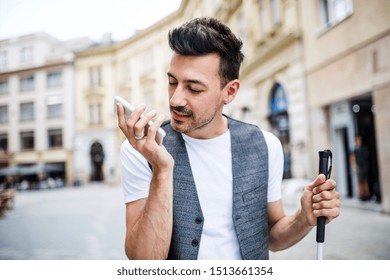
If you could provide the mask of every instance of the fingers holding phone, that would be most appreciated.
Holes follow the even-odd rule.
[[[127,115],[123,110],[123,104],[117,104],[118,108],[117,110],[119,127],[125,135],[126,137],[133,146],[137,145],[137,141],[146,140],[148,133],[149,128],[149,124],[156,115],[158,113],[154,110],[153,110],[145,114],[146,106],[140,106],[134,109],[131,114]]]
[[[126,113],[126,110],[122,103],[116,103],[117,109],[118,125],[121,130],[124,134],[130,143],[134,146],[136,138],[135,126],[135,125],[139,119],[140,120],[142,114],[145,110],[145,107],[139,107],[135,109],[129,114]],[[137,138],[139,141],[140,139]]]
[[[126,120],[126,126],[130,135],[131,136],[129,140],[133,145],[134,147],[135,141],[139,141],[144,139],[145,137],[145,133],[147,122],[148,121],[144,122],[147,116],[143,115],[146,109],[146,107],[144,106],[140,106],[134,109],[134,110],[129,116]]]
[[[127,106],[120,102],[116,102],[115,108],[118,118],[118,126],[124,134],[129,142],[139,153],[143,155],[148,162],[153,166],[153,170],[164,170],[165,166],[169,171],[173,165],[173,159],[162,144],[165,133],[160,127],[164,120],[164,115],[158,115],[155,109],[145,114],[146,106],[140,106],[136,108]],[[129,109],[131,109],[131,113],[129,114]]]
[[[135,108],[122,98],[118,96],[115,99],[115,105],[114,110],[118,115],[118,125],[132,144],[133,141],[129,138],[133,137],[137,141],[143,140],[148,134],[148,130],[150,126],[156,127],[152,120],[157,116],[157,112],[154,109],[146,114],[144,114],[146,107],[142,106]],[[162,145],[163,138],[165,137],[165,131],[160,128],[162,121],[157,128],[154,139],[159,145]],[[125,126],[128,126],[126,134],[124,130]],[[122,107],[119,112],[118,103]],[[164,119],[164,117],[161,118]]]
[[[134,139],[138,141],[143,139],[148,135],[149,126],[150,128],[149,123],[156,117],[157,113],[155,110],[152,110],[147,113],[148,114],[141,115],[141,116],[134,126]]]

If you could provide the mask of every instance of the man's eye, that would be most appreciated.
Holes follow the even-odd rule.
[[[199,89],[195,89],[190,87],[188,88],[191,92],[196,93],[200,93],[204,90]]]

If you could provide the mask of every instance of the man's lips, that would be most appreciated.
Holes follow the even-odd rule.
[[[186,107],[176,106],[171,106],[170,108],[171,114],[173,119],[180,121],[183,121],[188,118],[192,116],[192,111],[185,108]]]
[[[190,115],[180,112],[179,112],[175,110],[171,110],[171,114],[173,119],[180,121],[187,119],[187,118],[191,116]]]

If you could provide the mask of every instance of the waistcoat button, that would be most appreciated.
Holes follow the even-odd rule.
[[[199,245],[199,241],[197,239],[193,239],[192,241],[192,245],[193,247],[197,247]]]
[[[201,217],[197,217],[195,220],[196,225],[197,224],[201,224],[203,220],[202,219]]]

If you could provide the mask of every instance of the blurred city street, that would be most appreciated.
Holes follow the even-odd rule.
[[[373,202],[361,202],[357,200],[341,198],[341,212],[339,217],[326,226],[325,233],[325,242],[323,246],[323,254],[324,260],[390,260],[390,241],[388,237],[390,230],[390,215],[381,213],[380,209],[380,204]],[[316,237],[316,228],[314,228],[305,238],[296,245],[286,250],[275,253],[270,253],[270,259],[281,260],[311,260],[316,259],[317,248]],[[294,199],[290,197],[285,204],[285,208],[287,215],[295,212],[300,196],[297,192],[295,195],[295,203],[291,203]]]
[[[125,223],[125,209],[121,187],[94,184],[75,188],[63,188],[32,191],[17,192],[15,196],[14,208],[5,212],[4,216],[0,220],[0,259],[35,260],[62,260],[67,259],[84,260],[116,260],[125,259],[124,249]]]
[[[125,232],[125,209],[121,187],[101,184],[92,184],[74,188],[65,188],[17,192],[15,198],[14,208],[6,211],[0,219],[0,259],[5,260],[66,260],[70,259],[79,260],[126,260],[123,247]],[[324,259],[337,260],[347,259],[352,260],[365,260],[390,259],[390,241],[388,237],[390,230],[390,215],[381,214],[377,203],[366,202],[364,206],[360,202],[351,200],[342,200],[341,216],[326,227],[326,238],[324,248]],[[276,253],[270,253],[270,260],[286,259],[303,260],[316,258],[315,229],[295,247]],[[295,212],[297,194],[290,195],[286,202],[286,213]]]

